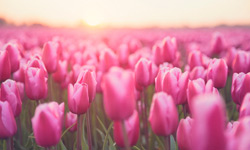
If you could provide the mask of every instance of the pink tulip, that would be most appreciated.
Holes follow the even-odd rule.
[[[204,80],[206,80],[207,73],[206,75],[207,71],[203,68],[205,67],[199,66],[196,67],[195,66],[189,74],[190,78],[190,80],[194,80],[200,78]]]
[[[72,113],[80,115],[86,113],[88,109],[90,104],[88,92],[88,85],[85,83],[79,84],[81,83],[75,83],[74,86],[71,84],[69,84],[68,89],[68,103],[69,109]]]
[[[23,92],[25,92],[24,89],[24,83],[20,82],[16,82],[19,93],[20,97],[23,102],[25,93]]]
[[[99,60],[100,58],[100,70],[103,72],[108,72],[109,69],[114,66],[118,66],[118,58],[117,56],[112,50],[108,49],[109,50],[105,50],[101,52],[100,56]]]
[[[208,93],[219,94],[218,90],[213,86],[213,83],[210,79],[205,85],[205,81],[202,79],[201,78],[191,81],[189,81],[187,89],[187,98],[189,107],[191,110],[191,107],[193,100],[194,97],[201,94]],[[191,111],[192,113],[192,110]]]
[[[173,66],[171,64],[165,63],[161,65],[160,65],[158,73],[155,79],[155,91],[158,92],[162,91],[163,90],[162,88],[163,86],[162,83],[163,85],[162,81],[164,76],[166,72],[173,68]]]
[[[9,56],[8,51],[0,51],[0,82],[4,81],[10,77],[11,73],[11,67],[10,60]]]
[[[136,144],[138,140],[140,132],[139,117],[138,113],[135,109],[133,113],[129,118],[128,118],[124,121],[126,132],[128,139],[129,145],[132,146]],[[119,147],[125,147],[124,139],[122,129],[122,121],[115,121],[114,124],[114,131],[113,129],[114,135],[114,139],[116,143]]]
[[[18,70],[19,69],[20,53],[18,47],[18,45],[13,43],[9,43],[5,45],[3,49],[7,51],[8,51],[10,61],[11,67],[11,73],[12,73]]]
[[[80,73],[78,77],[77,82],[78,83],[82,84],[85,83],[88,85],[88,92],[89,100],[90,104],[94,99],[96,94],[96,86],[97,84],[95,71],[88,69],[83,69]]]
[[[178,146],[180,150],[191,150],[192,148],[191,142],[191,138],[192,132],[191,132],[193,121],[194,120],[189,117],[188,117],[184,119],[181,119],[178,127],[176,135],[177,135],[177,140]]]
[[[245,95],[240,108],[239,117],[241,118],[245,116],[250,116],[250,93],[248,93]]]
[[[191,107],[193,111],[193,117],[194,121],[192,129],[192,149],[197,150],[209,150],[213,149],[220,150],[226,150],[226,136],[225,132],[226,112],[224,104],[222,99],[219,95],[215,94],[201,94],[203,95],[196,96],[193,101]]]
[[[161,45],[157,43],[157,45],[156,43],[153,47],[153,59],[155,64],[159,66],[161,64],[164,62],[162,55],[162,52]]]
[[[162,54],[163,60],[168,62],[172,62],[174,61],[176,56],[177,46],[176,40],[175,38],[165,37],[162,42]]]
[[[44,72],[45,77],[48,78],[48,73],[42,60],[41,61],[41,57],[38,55],[36,55],[30,59],[27,64],[26,69],[27,71],[27,68],[32,67],[41,69],[42,72]]]
[[[219,54],[225,50],[226,50],[226,45],[225,40],[221,33],[217,32],[215,33],[214,33],[212,38],[211,45],[211,50],[212,54]]]
[[[67,69],[68,65],[66,60],[64,61],[59,61],[58,64],[56,72],[52,74],[52,76],[55,82],[60,83],[64,81],[67,75],[67,71],[68,67]]]
[[[228,68],[226,63],[225,60],[221,59],[213,59],[209,64],[207,71],[207,80],[211,79],[212,80],[215,87],[218,88],[223,88],[226,84],[228,72]]]
[[[132,115],[135,108],[135,95],[134,90],[135,92],[134,78],[133,73],[130,71],[124,70],[120,68],[116,67],[112,67],[109,72],[103,77],[101,87],[102,87],[104,104],[105,111],[108,117],[112,120],[124,120],[128,118],[128,117]]]
[[[226,61],[228,66],[232,68],[233,61],[237,52],[236,48],[232,47],[228,50],[226,57]]]
[[[12,109],[8,102],[6,101],[0,101],[0,139],[3,139],[8,138],[14,136],[17,131],[16,121],[15,120],[14,115],[12,111]]]
[[[156,135],[163,136],[168,136],[176,131],[178,124],[178,112],[172,97],[163,92],[159,92],[159,93],[154,94],[152,102],[150,109],[149,117],[149,121],[151,125],[153,131]]]
[[[20,97],[19,90],[15,81],[10,79],[7,80],[1,84],[1,101],[8,101],[12,109],[12,111],[15,117],[19,116],[21,112],[22,108],[22,102]]]
[[[242,102],[245,95],[249,92],[250,92],[250,73],[245,74],[245,73],[235,73],[233,74],[232,83],[231,92],[232,98],[235,103],[239,105],[241,105]]]
[[[41,104],[38,106],[36,108],[34,117],[32,119],[32,126],[35,138],[37,144],[44,147],[50,147],[55,145],[59,142],[61,137],[62,127],[63,113],[58,103],[54,102],[50,102],[50,103]]]
[[[247,52],[239,50],[240,51],[236,51],[238,52],[236,53],[232,63],[232,68],[234,73],[238,73],[242,72],[245,73],[249,72],[250,68],[249,70],[250,60],[250,56],[249,52]]]
[[[202,61],[202,57],[203,59],[202,54],[200,51],[193,51],[189,53],[188,58],[188,63],[190,67],[190,70],[193,70],[193,68],[199,66],[203,66]]]
[[[130,55],[129,49],[127,45],[128,44],[123,44],[119,46],[118,52],[118,56],[119,62],[121,66],[127,66],[128,65],[128,61],[129,53]]]
[[[23,65],[21,62],[19,69],[15,72],[13,74],[13,78],[15,81],[22,82],[24,83],[25,81],[25,73],[26,67],[27,65],[23,63]]]
[[[182,104],[186,103],[186,91],[188,84],[188,80],[189,76],[188,72],[181,73],[181,69],[177,68],[173,68],[168,71],[167,70],[163,76],[162,85],[162,87],[163,91],[167,93],[172,96],[176,105]]]
[[[69,129],[70,132],[73,132],[77,130],[77,115],[73,113],[69,112],[66,114],[65,126],[66,128],[72,127]],[[74,125],[72,124],[76,124]],[[70,126],[72,126],[73,125],[73,127]]]
[[[49,73],[53,73],[57,70],[58,58],[59,44],[56,42],[48,42],[44,44],[43,50],[42,59],[46,68],[48,72]]]
[[[157,74],[157,66],[150,61],[144,58],[141,58],[137,63],[135,67],[135,80],[139,86],[146,87],[155,82],[154,81],[154,80]]]

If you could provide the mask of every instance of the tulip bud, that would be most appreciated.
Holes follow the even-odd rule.
[[[15,72],[13,74],[13,78],[15,81],[22,82],[24,83],[25,81],[25,76],[26,64],[22,64],[21,62],[19,69]]]
[[[108,72],[109,69],[114,66],[118,66],[118,58],[116,54],[111,50],[107,49],[109,50],[104,50],[100,55],[100,70],[103,72]]]
[[[226,48],[225,40],[221,33],[220,33],[217,32],[213,34],[211,45],[212,49],[211,47],[212,54],[218,54],[225,50]]]
[[[245,73],[249,72],[250,59],[250,55],[249,52],[247,52],[239,50],[240,51],[236,51],[238,52],[236,53],[232,63],[232,68],[234,73],[238,73],[242,72]]]
[[[158,73],[155,79],[155,91],[158,92],[162,91],[163,89],[162,90],[163,85],[162,84],[164,83],[162,83],[165,72],[166,72],[173,68],[174,67],[170,64],[166,63],[162,65],[159,67],[159,69]]]
[[[133,114],[128,118],[124,121],[126,132],[128,138],[129,146],[132,146],[136,144],[138,140],[140,132],[139,119],[138,111],[134,110]],[[125,147],[124,139],[122,129],[122,121],[115,121],[114,124],[114,139],[116,143],[119,147]]]
[[[77,83],[82,83],[80,84],[86,83],[88,86],[88,92],[89,100],[90,104],[94,99],[96,94],[96,84],[97,86],[96,76],[95,72],[89,69],[83,69],[80,73],[77,80]]]
[[[200,78],[192,81],[189,81],[187,91],[187,97],[190,110],[191,108],[191,107],[193,100],[194,97],[201,94],[208,93],[219,94],[218,90],[217,89],[213,87],[213,82],[210,80],[205,84],[204,80]],[[192,110],[191,111],[192,113]]]
[[[7,51],[0,51],[0,82],[4,81],[10,77],[11,73],[11,67],[9,55]]]
[[[237,52],[235,48],[233,47],[229,49],[226,56],[226,61],[228,66],[232,68],[232,64],[236,54],[237,54]]]
[[[153,132],[157,135],[162,136],[167,136],[175,132],[177,128],[178,124],[178,114],[177,109],[174,102],[172,97],[163,92],[159,92],[159,93],[154,94],[152,104],[150,108],[149,119]]]
[[[129,49],[127,44],[123,44],[119,46],[118,52],[118,56],[119,62],[121,66],[127,66],[128,64],[128,62],[129,52],[130,54]]]
[[[176,40],[175,38],[165,37],[162,42],[162,56],[164,61],[169,62],[173,62],[175,60],[177,48]]]
[[[194,67],[200,66],[204,65],[202,63],[202,53],[199,51],[193,51],[189,53],[188,58],[188,63],[190,67],[190,70],[193,70]]]
[[[72,127],[69,129],[70,132],[73,132],[77,130],[77,115],[73,113],[69,112],[66,114],[65,128],[66,126],[66,128]],[[72,124],[76,124],[74,125]],[[73,127],[70,126],[72,126],[73,125]]]
[[[41,69],[42,72],[44,72],[45,77],[48,78],[48,74],[44,64],[43,61],[42,61],[40,56],[36,55],[32,58],[30,58],[32,59],[28,61],[26,69],[30,67],[38,68]]]
[[[150,61],[144,58],[141,58],[137,63],[135,67],[135,80],[139,86],[146,87],[153,83],[155,78],[157,74],[157,68],[155,64],[154,64]]]
[[[17,129],[16,122],[13,114],[12,109],[8,102],[6,101],[0,101],[0,139],[3,139],[8,138],[14,136],[15,132],[16,134]]]
[[[88,93],[88,85],[85,83],[79,84],[81,83],[75,83],[74,86],[71,84],[69,84],[68,89],[68,103],[69,109],[72,113],[77,114],[82,114],[86,113],[89,107],[90,103]]]
[[[241,105],[242,102],[244,97],[246,94],[246,93],[250,92],[250,73],[244,74],[246,73],[235,73],[233,74],[232,83],[231,92],[232,98],[235,103],[239,105]]]
[[[20,82],[16,82],[16,83],[19,93],[21,99],[23,102],[24,97],[24,93],[25,95],[24,90],[24,83]]]
[[[41,69],[32,67],[30,67],[26,69],[25,78],[25,89],[27,97],[32,100],[38,100],[45,99],[47,96],[48,89],[47,84],[47,79],[44,74],[44,73]]]
[[[43,50],[42,59],[46,68],[49,73],[52,73],[56,71],[57,70],[58,58],[59,44],[56,42],[48,42],[44,44]]]
[[[163,88],[162,88],[164,92],[165,92],[172,96],[176,105],[182,104],[186,103],[186,91],[188,84],[188,80],[189,76],[188,72],[184,72],[183,74],[179,68],[173,68],[166,72],[165,73],[163,76],[163,80],[162,82]]]
[[[64,81],[67,75],[67,70],[68,64],[67,66],[67,61],[59,61],[58,64],[56,72],[52,74],[52,76],[55,82],[60,83]]]
[[[250,93],[247,93],[244,97],[243,101],[240,108],[239,117],[241,118],[245,116],[250,116]]]
[[[219,95],[211,94],[201,94],[203,95],[196,96],[193,101],[191,107],[193,111],[193,118],[194,120],[192,130],[192,149],[197,150],[209,150],[213,149],[220,150],[226,150],[226,137],[225,132],[226,112],[224,104],[222,99]]]
[[[162,50],[160,44],[159,45],[158,43],[154,45],[153,48],[153,59],[156,65],[158,65],[158,66],[164,62],[162,55]]]
[[[226,85],[228,70],[227,64],[226,64],[225,60],[221,59],[213,59],[209,64],[207,72],[207,80],[211,79],[212,80],[215,87],[218,88],[222,88]]]
[[[19,116],[21,112],[22,108],[22,102],[20,97],[18,88],[16,82],[13,80],[7,79],[9,80],[7,80],[1,84],[1,101],[8,101],[11,106],[12,110],[13,113],[15,117]]]
[[[34,117],[32,119],[32,126],[35,138],[37,144],[44,147],[50,147],[55,145],[60,141],[62,129],[62,125],[63,113],[61,110],[59,105],[55,102],[51,102],[49,103],[41,104],[38,106],[36,108]]]
[[[19,69],[20,53],[18,47],[18,45],[13,43],[9,43],[5,45],[4,48],[7,52],[8,51],[10,61],[11,69],[11,73],[12,73],[18,70]]]
[[[187,119],[181,119],[177,130],[177,140],[178,146],[180,150],[191,150],[192,148],[191,142],[191,138],[192,132],[191,132],[193,121],[194,120],[189,117],[185,118]]]
[[[207,74],[206,76],[207,71],[203,68],[205,67],[199,66],[195,67],[194,67],[190,73],[189,76],[190,76],[190,80],[194,80],[200,78],[204,80],[206,80],[206,78]]]
[[[105,111],[108,117],[112,120],[122,120],[126,119],[133,114],[133,112],[135,108],[135,101],[136,103],[135,96],[135,92],[134,94],[135,89],[133,73],[131,71],[127,71],[117,67],[114,67],[103,77],[101,87],[102,87],[104,104]]]

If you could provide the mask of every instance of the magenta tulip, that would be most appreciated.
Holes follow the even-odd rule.
[[[7,51],[1,51],[0,49],[0,82],[4,81],[10,77],[11,73],[11,67],[9,55]]]
[[[56,42],[48,42],[44,44],[43,50],[42,59],[46,68],[49,74],[50,73],[54,73],[57,69],[58,62],[58,58],[59,44]]]
[[[169,37],[165,37],[162,42],[162,56],[164,61],[168,62],[172,62],[174,61],[176,56],[177,46],[176,39],[174,38]]]
[[[112,120],[118,121],[119,120],[124,120],[128,118],[128,117],[132,115],[135,108],[135,101],[136,103],[135,96],[135,92],[134,94],[135,89],[134,80],[134,76],[132,72],[117,67],[113,67],[103,78],[101,88],[102,86],[104,105],[105,111],[108,117]]]
[[[52,74],[52,76],[55,82],[60,83],[61,83],[66,79],[68,66],[66,59],[65,61],[59,61],[58,64],[56,72]]]
[[[228,68],[226,63],[225,60],[221,59],[212,59],[214,60],[210,61],[207,71],[207,80],[211,79],[212,80],[215,87],[218,88],[223,88],[226,84],[228,72]]]
[[[0,139],[3,139],[8,138],[14,136],[17,131],[16,120],[15,122],[14,114],[13,114],[11,106],[10,107],[9,102],[5,101],[0,101]]]
[[[50,147],[55,145],[59,142],[61,137],[62,127],[63,113],[58,103],[54,102],[50,102],[50,103],[41,104],[36,108],[34,117],[32,119],[32,126],[35,138],[37,144],[44,147]]]
[[[111,50],[109,49],[105,50],[103,50],[100,55],[99,57],[100,63],[99,62],[100,66],[100,70],[103,72],[108,72],[109,69],[114,66],[118,66],[119,63],[117,55]]]
[[[12,109],[12,111],[15,117],[19,116],[21,112],[22,108],[22,102],[20,97],[19,90],[15,81],[10,79],[7,80],[1,84],[1,101],[8,101]]]
[[[9,43],[5,45],[3,49],[7,51],[8,51],[10,61],[11,67],[11,73],[12,73],[18,70],[19,69],[20,53],[18,47],[18,45],[13,43]]]
[[[190,52],[188,56],[188,63],[190,67],[191,72],[192,71],[194,67],[201,66],[203,66],[202,61],[202,57],[203,59],[202,55],[204,55],[199,51],[195,50],[195,51]]]
[[[247,93],[244,97],[244,98],[240,107],[239,116],[241,118],[245,116],[250,116],[250,93]]]
[[[194,121],[192,129],[192,149],[197,150],[209,150],[213,149],[220,150],[226,150],[226,137],[225,130],[226,124],[225,126],[226,120],[226,112],[224,104],[222,99],[219,95],[215,94],[201,94],[203,95],[196,96],[193,101],[191,107],[193,111],[193,117]]]
[[[242,73],[240,72],[246,73],[250,71],[249,67],[250,63],[250,56],[249,52],[244,51],[240,50],[238,51],[237,51],[233,60],[232,64],[232,68],[234,73]]]
[[[235,73],[233,74],[232,83],[231,92],[232,98],[235,103],[239,105],[241,105],[242,102],[245,95],[249,92],[250,92],[250,73],[245,74],[245,73]]]
[[[181,119],[179,125],[177,129],[177,134],[176,132],[178,146],[180,150],[190,150],[192,149],[191,140],[192,130],[191,132],[193,121],[194,120],[189,117],[188,117],[184,119]]]
[[[200,78],[204,80],[206,80],[207,72],[204,68],[205,67],[199,66],[196,67],[195,66],[189,74],[190,78],[190,80],[194,80]]]
[[[88,85],[85,83],[79,84],[81,83],[75,83],[74,86],[71,84],[69,84],[68,89],[68,103],[69,109],[72,113],[80,115],[86,113],[88,109],[90,104],[88,92]]]
[[[178,112],[173,99],[171,96],[163,92],[159,92],[159,93],[154,94],[152,102],[150,109],[149,117],[149,121],[151,125],[153,131],[156,135],[163,136],[168,136],[176,131],[178,124]]]
[[[237,52],[237,49],[233,47],[232,47],[227,51],[226,60],[227,64],[230,68],[234,68],[232,67],[233,61]]]
[[[73,113],[69,112],[66,114],[65,127],[67,128],[72,127],[68,130],[71,132],[73,132],[77,130],[77,115]],[[73,125],[74,124],[76,125]]]
[[[222,34],[218,32],[215,32],[213,35],[211,43],[211,50],[212,54],[219,54],[224,51],[226,50],[226,45],[225,40],[223,35],[222,37]]]
[[[166,72],[170,70],[170,69],[174,67],[170,64],[166,63],[165,63],[161,65],[160,65],[158,73],[155,79],[155,91],[158,92],[162,91],[163,89],[162,90],[163,84],[162,86],[163,82],[162,84],[163,77],[164,77]]]
[[[138,140],[140,132],[139,117],[138,113],[135,109],[133,113],[129,118],[128,118],[124,121],[126,133],[128,138],[129,146],[132,146],[136,144]],[[113,128],[114,135],[114,139],[116,143],[119,147],[125,147],[124,139],[122,129],[122,121],[114,121],[114,130]]]

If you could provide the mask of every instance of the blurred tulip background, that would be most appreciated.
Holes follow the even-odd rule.
[[[34,0],[0,0],[0,150],[151,150],[250,150],[250,25],[250,0],[244,0],[187,0],[125,0]]]

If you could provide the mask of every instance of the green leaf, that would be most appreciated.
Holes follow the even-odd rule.
[[[76,122],[73,124],[65,130],[61,136],[62,139],[63,137],[67,132],[69,130],[75,125],[76,125],[77,122]]]
[[[101,149],[105,150],[105,145],[106,147],[107,140],[109,136],[109,133],[112,128],[113,124],[113,121],[109,126],[107,132],[106,130],[106,135],[104,139],[103,148]],[[113,145],[113,141],[111,139],[110,144],[111,145]]]
[[[158,143],[161,148],[161,149],[165,149],[165,146],[164,145],[158,136],[155,136]]]
[[[60,147],[60,150],[67,150],[67,149],[61,139],[59,143]]]
[[[171,143],[170,147],[171,145],[170,150],[176,150],[177,148],[176,143],[173,136],[171,134],[170,139],[170,145]]]

